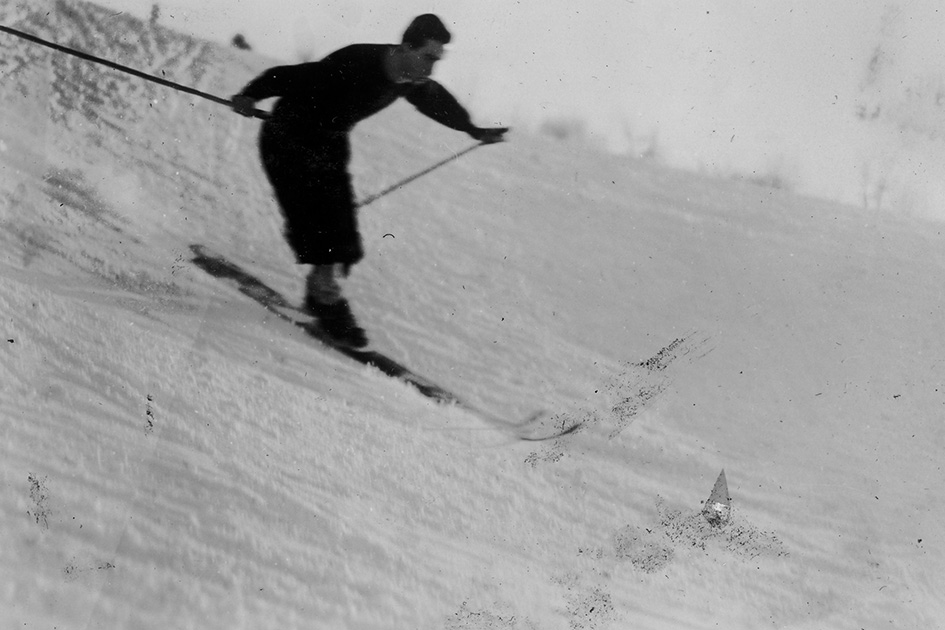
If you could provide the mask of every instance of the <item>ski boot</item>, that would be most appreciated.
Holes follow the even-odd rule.
[[[358,325],[350,308],[348,301],[344,299],[330,304],[320,303],[308,298],[306,302],[306,310],[317,319],[320,329],[336,344],[355,349],[363,348],[368,345],[368,339],[365,330]]]

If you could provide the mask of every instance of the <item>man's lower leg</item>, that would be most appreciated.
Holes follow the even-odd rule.
[[[317,318],[323,331],[336,340],[353,347],[364,347],[368,342],[365,331],[357,324],[348,302],[342,295],[341,289],[336,280],[336,274],[339,270],[337,265],[316,265],[307,277],[305,307],[308,312]]]

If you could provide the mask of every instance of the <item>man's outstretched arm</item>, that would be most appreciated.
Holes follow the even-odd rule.
[[[416,107],[418,111],[439,123],[456,130],[466,132],[472,137],[484,143],[494,143],[504,140],[504,134],[508,131],[508,127],[482,128],[474,125],[468,112],[442,85],[431,79],[417,85],[405,95],[406,99]]]

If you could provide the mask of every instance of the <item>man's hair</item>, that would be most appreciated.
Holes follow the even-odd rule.
[[[435,14],[424,14],[415,18],[407,28],[403,35],[402,43],[407,45],[410,48],[421,48],[430,40],[444,44],[448,44],[451,39],[451,35],[441,20]]]

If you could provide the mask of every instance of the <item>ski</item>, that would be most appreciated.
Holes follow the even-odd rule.
[[[524,432],[519,432],[516,436],[519,440],[532,442],[536,442],[552,440],[566,436],[576,432],[582,427],[583,422],[575,422],[569,425],[565,425],[555,431],[542,433],[538,433],[534,435],[529,435]],[[540,412],[528,419],[523,427],[531,425],[537,422],[544,414]]]
[[[352,348],[336,342],[322,331],[315,319],[288,301],[285,297],[243,268],[203,245],[194,243],[190,248],[194,255],[191,262],[213,277],[233,282],[238,290],[283,320],[293,324],[326,347],[364,365],[370,366],[411,386],[424,396],[440,404],[457,406],[475,415],[484,421],[496,427],[507,431],[517,439],[530,442],[552,440],[573,433],[581,427],[581,422],[550,431],[535,430],[545,413],[537,412],[522,420],[509,421],[485,412],[427,378],[414,372],[394,359],[375,350]]]

